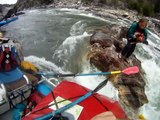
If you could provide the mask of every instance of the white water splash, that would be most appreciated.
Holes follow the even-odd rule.
[[[71,28],[70,33],[71,36],[79,35],[83,35],[85,28],[87,25],[88,24],[84,23],[84,21],[80,21],[76,22]]]
[[[106,79],[106,77],[104,76],[100,76],[96,75],[98,76],[85,76],[77,77],[75,78],[75,82],[79,83],[79,84],[88,88],[92,90],[97,87],[100,83]],[[107,85],[99,91],[97,92],[100,93],[115,100],[118,100],[118,92],[114,87],[111,82],[108,81]],[[91,67],[89,61],[84,61],[83,63],[82,70],[83,68],[83,73],[81,74],[86,73],[100,72],[95,68]]]
[[[142,67],[143,67],[146,74],[147,82],[146,80],[147,85],[145,89],[145,91],[147,95],[149,102],[150,103],[146,104],[140,109],[143,114],[146,118],[148,120],[160,120],[160,108],[157,108],[160,106],[157,106],[159,102],[160,105],[160,96],[159,98],[160,94],[160,90],[159,86],[160,80],[159,81],[160,75],[160,69],[157,65],[153,59],[151,60],[146,60],[142,63]]]
[[[46,71],[54,71],[56,73],[64,73],[64,72],[61,68],[57,66],[53,63],[49,61],[48,61],[44,58],[39,58],[35,56],[29,56],[24,58],[26,62],[27,61],[31,62],[35,65],[37,65],[35,66],[41,70]]]
[[[160,68],[156,62],[159,58],[159,52],[155,50],[150,47],[143,45],[140,46],[145,54],[147,54],[153,58],[149,59],[143,56],[142,51],[140,51],[138,55],[136,52],[136,55],[140,60],[142,62],[142,66],[146,73],[146,80],[147,78],[146,85],[146,93],[149,100],[149,103],[148,103],[141,108],[141,113],[145,116],[147,120],[160,120],[160,108],[158,108],[160,105],[159,101],[160,91],[159,87],[160,81],[160,75],[159,77]],[[55,51],[56,57],[62,58],[63,61],[65,61],[64,56],[69,58],[77,49],[78,45],[82,42],[85,37],[88,36],[86,32],[79,32],[84,30],[82,29],[86,27],[81,24],[85,24],[84,23],[81,19],[81,22],[77,22],[72,26],[70,31],[72,36],[70,36],[64,40],[63,44]],[[61,72],[59,73],[63,72],[61,68],[57,67],[54,63],[47,61],[43,58],[38,58],[34,56],[30,56],[25,58],[25,59],[30,61],[39,66],[43,69],[44,68],[47,70],[55,70]],[[104,77],[96,76],[97,77],[90,76],[92,77],[76,77],[75,80],[78,83],[87,87],[91,89],[94,89],[101,81],[105,79]],[[65,13],[63,14],[69,14],[83,16],[90,18],[96,19],[108,23],[112,23],[114,24],[115,22],[108,19],[107,21],[106,19],[99,17],[95,16],[91,13],[87,13],[77,10],[62,9]],[[104,87],[101,93],[106,95],[112,98],[117,98],[117,92],[114,88],[109,82],[105,88]],[[149,32],[149,44],[154,45],[160,44],[160,38],[151,32]],[[89,63],[82,63],[82,67],[84,67],[82,72],[84,73],[88,73],[93,72],[93,69],[91,68]],[[116,24],[123,24],[128,25],[128,21],[124,21],[121,19],[116,22]],[[34,10],[29,12],[36,14],[41,14],[41,10]],[[49,10],[47,14],[57,14],[51,11],[53,10]],[[78,32],[83,34],[77,35],[76,35],[77,31]],[[74,62],[73,60],[69,62]],[[80,27],[81,29],[77,28]]]
[[[160,86],[159,88],[160,80],[160,68],[156,62],[156,59],[159,59],[160,55],[160,52],[156,50],[152,47],[157,45],[157,42],[160,42],[160,38],[156,35],[153,33],[151,33],[149,39],[148,38],[149,44],[151,46],[141,45],[141,53],[144,49],[145,54],[147,54],[152,57],[148,59],[138,53],[136,53],[137,58],[142,62],[142,67],[146,74],[145,76],[147,81],[146,82],[145,92],[149,101],[150,102],[144,105],[140,108],[140,113],[141,113],[145,116],[146,120],[160,120],[160,96]]]

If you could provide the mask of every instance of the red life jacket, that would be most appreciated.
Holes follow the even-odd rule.
[[[17,57],[16,54],[16,50],[14,46],[7,44],[2,44],[2,46],[0,46],[0,71],[6,72],[10,71],[14,69],[18,66],[16,58]]]

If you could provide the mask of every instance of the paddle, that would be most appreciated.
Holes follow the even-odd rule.
[[[45,72],[47,73],[42,72],[36,73],[38,74],[46,76],[62,77],[69,77],[84,76],[88,76],[103,75],[118,74],[122,73],[127,75],[134,74],[139,72],[139,70],[137,66],[133,66],[135,67],[130,67],[123,70],[108,72],[102,72],[90,73],[86,73],[82,74],[84,73],[80,74],[81,73],[75,74],[56,74],[52,72]]]
[[[154,47],[156,50],[160,52],[160,48],[159,50],[157,47]]]
[[[43,116],[37,118],[34,120],[45,120],[49,119],[55,115],[59,114],[72,107],[86,99],[92,95],[96,92],[103,88],[107,83],[108,81],[108,79],[105,80],[98,85],[94,90],[87,93],[78,99],[62,107],[61,108],[54,111]]]
[[[98,85],[94,90],[89,92],[78,99],[70,103],[63,107],[61,107],[61,108],[54,111],[43,116],[37,118],[34,120],[42,120],[49,119],[53,116],[61,113],[70,108],[86,99],[92,95],[96,92],[103,88],[107,83],[108,81],[108,79],[105,80]],[[104,73],[110,74],[114,74],[123,73],[128,75],[138,73],[139,71],[139,70],[137,66],[133,67],[130,67],[125,69],[121,71],[106,72]]]
[[[155,47],[157,46],[151,45],[149,43],[149,47],[152,49],[154,49],[160,52],[160,48],[157,48],[160,47],[160,46],[159,46]]]

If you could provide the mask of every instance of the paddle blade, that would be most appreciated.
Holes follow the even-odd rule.
[[[107,78],[106,80],[105,80],[98,85],[92,92],[93,93],[99,91],[101,89],[107,84],[108,80]]]
[[[160,52],[160,49],[156,47],[154,47],[154,48]]]
[[[123,70],[122,73],[129,75],[131,74],[135,74],[139,72],[139,68],[136,66],[132,67],[130,67]]]

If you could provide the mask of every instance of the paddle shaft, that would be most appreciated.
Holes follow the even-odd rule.
[[[74,77],[79,76],[90,76],[103,75],[117,74],[118,74],[122,72],[123,71],[115,71],[111,72],[100,72],[92,73],[88,73],[84,74],[86,73],[82,74],[54,74],[49,72],[47,73],[38,73],[43,75],[46,76],[50,76],[63,77],[71,77],[76,76]]]
[[[34,120],[45,120],[49,119],[55,115],[59,114],[70,108],[83,101],[89,97],[93,94],[101,89],[107,84],[108,80],[107,78],[106,80],[105,80],[98,85],[94,90],[87,93],[83,96],[76,100],[70,103],[65,106],[61,107],[61,108],[54,111],[43,116],[37,118]]]
[[[160,49],[156,47],[154,47],[156,50],[160,52]]]

